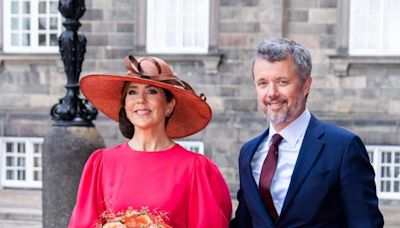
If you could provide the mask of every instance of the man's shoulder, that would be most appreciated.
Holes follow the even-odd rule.
[[[335,123],[323,120],[320,120],[314,117],[314,120],[311,121],[309,127],[317,127],[322,129],[325,135],[329,136],[333,136],[340,137],[349,138],[358,137],[356,134],[345,128],[337,125]]]

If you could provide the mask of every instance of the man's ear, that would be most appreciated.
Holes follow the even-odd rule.
[[[312,82],[312,78],[311,75],[308,77],[307,78],[303,85],[303,94],[305,94],[305,97],[308,97],[308,93],[309,94]]]

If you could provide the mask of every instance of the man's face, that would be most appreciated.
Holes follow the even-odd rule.
[[[312,78],[308,77],[306,81],[302,82],[296,71],[293,61],[290,58],[283,61],[269,62],[263,59],[257,59],[254,65],[254,78],[257,94],[259,107],[261,111],[263,111],[266,117],[272,124],[277,131],[279,131],[286,127],[293,121],[300,116],[305,109],[306,97],[310,89]]]

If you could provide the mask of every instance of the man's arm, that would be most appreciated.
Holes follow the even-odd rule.
[[[231,221],[230,226],[230,228],[252,228],[252,222],[250,213],[248,210],[243,194],[243,190],[241,189],[240,188],[237,194],[237,198],[239,202],[238,207],[235,213],[235,218]]]
[[[372,228],[383,227],[384,222],[383,217],[378,207],[378,199],[376,193],[376,188],[374,180],[375,175],[373,168],[370,163],[367,152],[364,145],[358,136],[353,136],[347,143],[342,159],[340,171],[341,189],[341,198],[343,203],[348,225],[350,227],[361,227],[366,228],[370,227]]]

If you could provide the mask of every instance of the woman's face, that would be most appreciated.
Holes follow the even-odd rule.
[[[130,121],[136,128],[143,129],[161,128],[165,128],[165,121],[166,117],[170,115],[174,108],[175,104],[175,100],[173,99],[168,103],[163,89],[151,85],[135,83],[132,82],[127,85],[127,92],[125,98],[125,108],[127,117]]]

